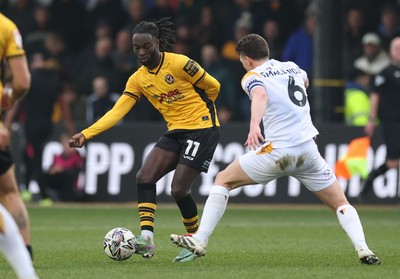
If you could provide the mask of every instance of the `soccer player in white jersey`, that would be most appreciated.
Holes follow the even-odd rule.
[[[4,254],[6,258],[17,274],[19,279],[38,279],[33,266],[31,258],[26,248],[22,237],[20,233],[16,223],[13,218],[5,208],[0,204],[0,251]]]
[[[199,229],[194,235],[177,235],[173,234],[169,237],[173,243],[188,249],[198,256],[203,256],[210,236],[225,211],[229,196],[229,191],[245,185],[258,184],[266,184],[272,180],[286,175],[295,177],[335,212],[340,224],[352,242],[361,264],[377,265],[382,262],[367,246],[362,226],[356,210],[348,201],[332,170],[320,154],[313,139],[318,133],[311,120],[310,111],[306,90],[309,84],[306,72],[301,69],[293,62],[281,62],[269,58],[269,50],[267,42],[260,36],[255,34],[251,34],[244,37],[237,43],[236,50],[239,54],[241,63],[247,72],[241,83],[244,90],[251,100],[251,117],[249,131],[245,145],[251,150],[230,164],[227,168],[218,174],[205,205]],[[262,121],[264,131],[259,127]]]

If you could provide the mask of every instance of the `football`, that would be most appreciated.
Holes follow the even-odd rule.
[[[134,234],[130,230],[120,227],[111,229],[105,236],[104,239],[104,251],[108,257],[112,259],[117,261],[121,261],[125,260],[129,258],[133,255],[135,251],[136,239]]]

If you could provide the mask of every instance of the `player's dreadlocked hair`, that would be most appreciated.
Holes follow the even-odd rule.
[[[133,31],[133,34],[149,34],[159,39],[160,51],[169,51],[175,42],[176,41],[174,32],[175,32],[173,26],[173,22],[171,22],[169,17],[165,17],[155,22],[151,22],[143,21],[136,25]]]
[[[256,34],[249,34],[239,40],[236,47],[236,51],[239,55],[241,54],[249,57],[255,60],[263,59],[269,57],[269,48],[267,43],[264,38]]]

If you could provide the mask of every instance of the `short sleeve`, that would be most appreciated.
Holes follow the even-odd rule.
[[[242,79],[241,83],[242,87],[245,92],[249,97],[251,100],[251,96],[250,94],[252,89],[259,86],[265,88],[263,81],[261,79],[260,75],[254,72],[248,72]]]
[[[380,72],[382,73],[376,75],[374,78],[372,85],[372,91],[378,93],[382,92],[382,88],[384,87],[386,82],[386,78],[384,74],[384,72]]]
[[[5,57],[8,58],[15,56],[18,56],[25,55],[25,52],[23,48],[22,38],[20,33],[18,29],[15,25],[16,24],[10,24],[10,28],[6,31],[9,32],[8,37],[7,43],[5,51]]]

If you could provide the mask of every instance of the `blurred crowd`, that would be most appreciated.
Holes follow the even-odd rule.
[[[132,50],[131,34],[135,25],[143,20],[154,21],[164,17],[171,17],[175,24],[177,42],[171,51],[187,55],[198,62],[222,84],[217,104],[222,123],[247,120],[249,116],[249,101],[240,88],[240,81],[244,72],[235,52],[235,42],[248,33],[257,33],[265,37],[270,45],[272,58],[293,61],[306,70],[311,80],[313,61],[313,36],[316,23],[316,8],[314,0],[97,0],[0,0],[0,11],[13,20],[19,28],[22,35],[33,79],[30,97],[25,99],[15,119],[22,122],[29,121],[43,124],[47,117],[47,123],[55,123],[63,119],[90,124],[110,109],[124,89],[127,79],[139,66]],[[349,0],[337,2],[343,6],[342,20],[343,24],[343,78],[349,81],[348,85],[367,92],[368,80],[390,62],[387,52],[390,39],[400,33],[399,0]],[[146,99],[142,98],[138,105],[128,114],[124,121],[160,121],[160,116],[156,110],[152,109]]]

